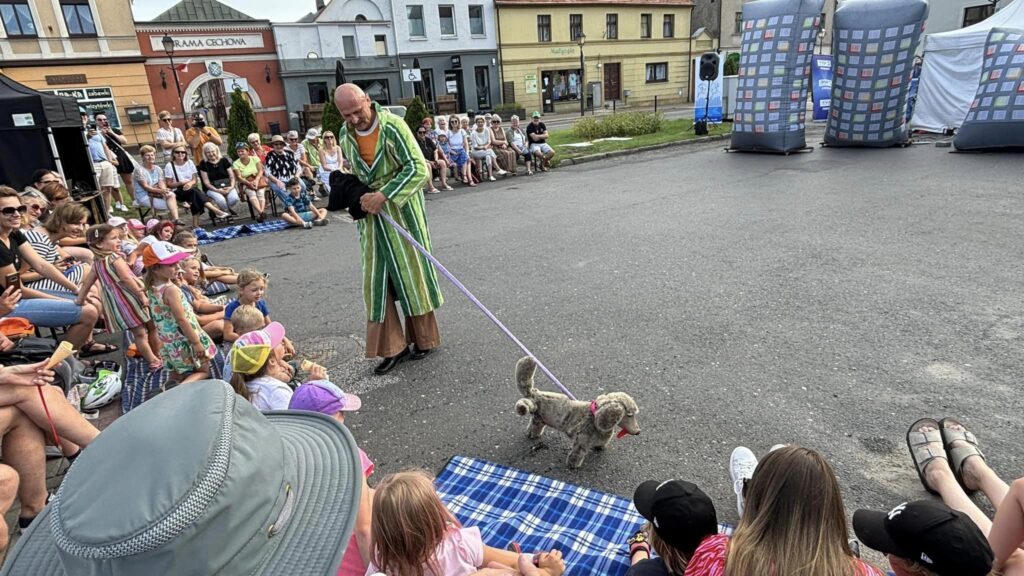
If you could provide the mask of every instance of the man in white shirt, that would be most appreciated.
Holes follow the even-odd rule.
[[[162,149],[165,163],[172,160],[172,150],[178,146],[184,146],[189,147],[181,130],[171,124],[171,116],[169,112],[165,110],[158,113],[159,128],[156,132],[155,138],[158,148]]]
[[[297,131],[292,130],[287,133],[286,137],[287,145],[287,149],[291,150],[302,169],[301,176],[306,179],[313,180],[313,173],[309,164],[306,149],[302,144]]]

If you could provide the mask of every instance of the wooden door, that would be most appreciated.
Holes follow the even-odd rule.
[[[603,66],[604,82],[604,101],[621,100],[620,63],[605,63]]]

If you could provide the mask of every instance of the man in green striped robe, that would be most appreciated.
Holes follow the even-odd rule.
[[[441,343],[434,312],[443,302],[433,265],[376,213],[385,212],[430,251],[431,245],[424,207],[423,189],[431,175],[412,132],[403,120],[376,105],[358,86],[345,83],[335,91],[336,106],[346,122],[338,137],[343,153],[356,177],[374,191],[361,197],[361,206],[369,215],[358,222],[362,255],[363,291],[367,317],[366,356],[385,358],[374,371],[384,375],[405,359],[421,359]],[[404,335],[394,300],[400,301],[405,317]]]

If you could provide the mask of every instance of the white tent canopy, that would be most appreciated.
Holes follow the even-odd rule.
[[[1016,0],[983,21],[962,29],[927,35],[924,42],[924,57],[919,90],[911,122],[914,129],[936,132],[959,127],[963,121],[978,88],[988,32],[995,27],[1024,28],[1024,0]]]

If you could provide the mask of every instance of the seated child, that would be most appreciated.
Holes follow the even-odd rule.
[[[282,214],[282,218],[293,226],[309,229],[315,226],[325,226],[328,222],[326,218],[328,213],[325,209],[314,206],[308,195],[304,192],[301,184],[297,178],[292,178],[286,184],[287,195],[281,196],[285,211]]]
[[[252,269],[248,269],[241,272],[238,276],[238,297],[227,304],[225,308],[224,325],[224,338],[227,342],[236,340],[241,333],[234,328],[232,319],[234,311],[241,305],[253,305],[263,313],[266,326],[272,322],[267,304],[263,298],[267,287],[267,279],[265,274]],[[285,337],[284,343],[286,356],[290,358],[295,355],[295,348],[291,341]]]
[[[259,309],[252,305],[243,305],[235,309],[232,318],[232,324],[239,334],[243,334],[262,329],[266,326],[264,315]],[[223,379],[228,382],[231,382],[232,369],[230,361],[225,363],[223,371]],[[226,352],[230,353],[230,343],[226,343],[229,345]]]
[[[292,390],[287,383],[294,375],[294,369],[283,359],[284,349],[285,329],[279,322],[272,322],[264,328],[241,335],[235,342],[231,349],[230,358],[232,369],[231,383],[237,394],[248,400],[258,409],[263,411],[288,409],[289,403],[292,397]],[[311,380],[320,380],[327,378],[326,372],[322,366],[312,365],[309,374]]]
[[[179,263],[190,255],[168,242],[158,242],[144,245],[142,257],[146,272],[144,279],[151,315],[161,344],[160,355],[164,362],[164,368],[170,371],[174,380],[184,383],[210,378],[210,361],[216,356],[217,348],[210,336],[202,330],[195,315],[182,292],[172,281],[177,276]]]
[[[993,567],[993,552],[985,535],[968,515],[950,508],[941,502],[923,500],[901,504],[889,512],[861,509],[854,513],[852,522],[856,536],[866,546],[887,555],[896,576],[930,576],[934,575],[987,576]]]
[[[648,523],[628,540],[631,566],[625,576],[666,576],[690,574],[687,570],[688,562],[702,541],[718,534],[717,514],[713,502],[700,488],[689,482],[674,480],[662,482],[650,480],[643,483],[636,489],[633,500],[636,508]],[[658,554],[657,558],[651,558],[651,547]]]
[[[373,490],[369,488],[366,480],[373,472],[374,464],[360,448],[359,454],[363,472],[361,498],[354,531],[347,545],[337,576],[364,576],[369,562],[370,538],[370,527],[372,515]],[[314,380],[301,385],[295,390],[288,407],[289,410],[301,410],[317,412],[330,416],[344,424],[346,412],[356,412],[361,406],[361,400],[357,396],[345,393],[331,382],[324,380]]]
[[[198,239],[191,230],[180,230],[173,236],[172,243],[184,249],[200,260],[201,266],[201,286],[205,293],[209,283],[218,282],[225,284],[237,284],[237,273],[231,267],[215,266],[209,263],[207,258],[202,254],[198,247]],[[223,287],[223,292],[227,291],[228,287]]]
[[[447,509],[435,490],[430,476],[423,471],[413,470],[390,475],[384,478],[376,489],[372,504],[371,539],[374,546],[367,574],[382,572],[389,574],[420,574],[432,576],[470,576],[481,567],[494,563],[509,567],[515,566],[519,559],[516,553],[483,545],[479,527],[464,528]],[[565,568],[559,550],[535,555],[536,563],[542,576],[560,576]],[[416,527],[416,531],[409,531],[411,525]]]
[[[201,275],[201,266],[199,260],[193,256],[181,262],[180,269],[179,282],[175,282],[182,290],[193,309],[202,328],[214,339],[220,339],[223,335],[224,312],[225,306],[213,303],[198,287]]]

